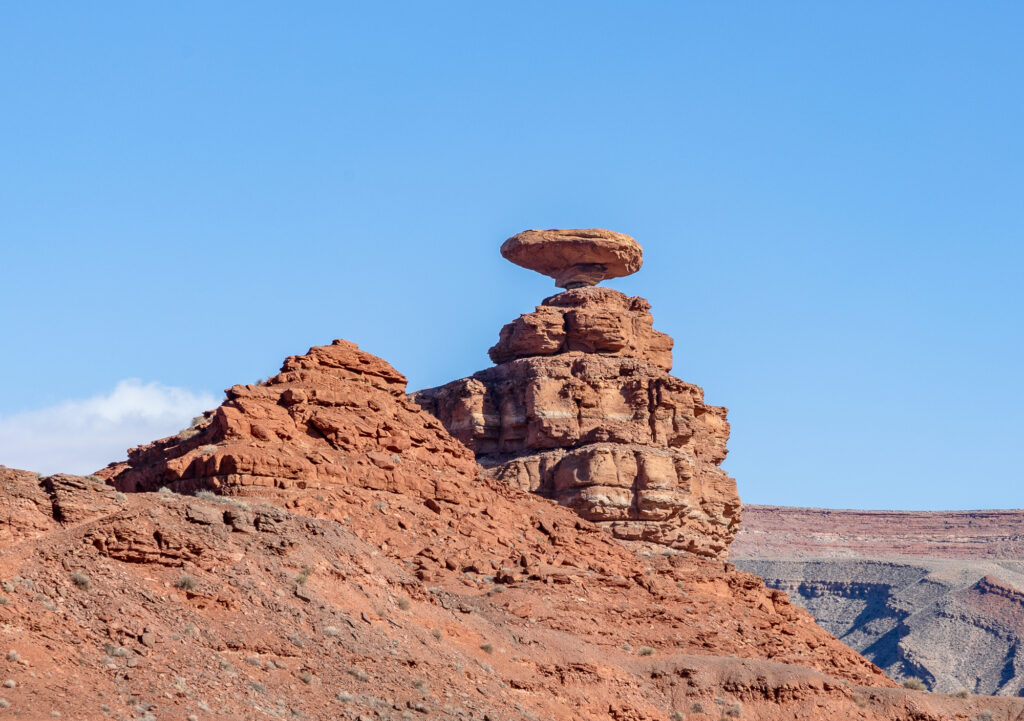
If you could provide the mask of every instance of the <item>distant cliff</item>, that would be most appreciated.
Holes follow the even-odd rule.
[[[1024,696],[1024,527],[1024,510],[941,512],[853,511],[757,506],[745,506],[743,526],[732,547],[732,559],[739,568],[761,575],[770,586],[786,591],[792,600],[808,609],[822,626],[898,679],[918,677],[932,690],[950,693],[961,692]]]

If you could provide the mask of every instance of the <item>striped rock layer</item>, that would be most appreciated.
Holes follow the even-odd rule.
[[[741,508],[734,480],[719,467],[725,457],[729,430],[725,408],[704,404],[702,389],[670,375],[672,338],[654,330],[648,302],[605,287],[582,287],[547,298],[540,307],[505,326],[489,355],[498,365],[443,386],[417,392],[413,399],[437,416],[452,435],[470,447],[487,475],[521,489],[552,498],[625,540],[653,542],[703,556],[724,559],[740,522]]]

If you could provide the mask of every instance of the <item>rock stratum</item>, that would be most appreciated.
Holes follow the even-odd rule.
[[[1024,696],[1024,510],[944,512],[855,511],[758,506],[746,506],[743,529],[731,549],[737,566],[762,576],[770,586],[785,591],[797,603],[808,609],[822,626],[898,679],[919,678],[929,689],[949,693],[961,692]]]
[[[721,469],[729,433],[726,409],[705,404],[702,390],[671,375],[673,340],[655,329],[648,301],[607,288],[583,285],[555,295],[501,329],[498,342],[489,353],[496,366],[436,388],[415,393],[415,401],[438,417],[453,436],[470,448],[488,476],[514,487],[556,500],[624,540],[653,542],[706,557],[724,559],[740,521],[741,507],[734,480]],[[560,254],[568,245],[587,258],[578,246],[597,231],[528,231],[531,244],[521,245],[522,233],[505,242],[518,250],[515,263],[554,274],[543,240],[555,233]],[[640,262],[639,245],[625,235],[637,261],[618,273],[635,272]],[[604,250],[604,236],[592,240],[597,250]],[[561,267],[571,263],[564,255],[556,255]]]

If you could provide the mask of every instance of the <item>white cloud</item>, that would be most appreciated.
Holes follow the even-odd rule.
[[[126,459],[128,448],[170,435],[189,425],[193,417],[218,405],[219,401],[213,394],[166,386],[156,382],[144,383],[137,379],[127,379],[119,382],[111,393],[82,400],[68,400],[53,406],[0,417],[0,465],[49,474],[60,472],[88,475],[113,461]]]

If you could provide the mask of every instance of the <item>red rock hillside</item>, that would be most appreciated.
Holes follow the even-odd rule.
[[[6,653],[0,659],[0,713],[23,719],[253,719],[280,716],[309,719],[612,719],[635,721],[735,718],[972,719],[985,710],[1023,719],[1021,705],[1011,700],[946,698],[899,689],[870,664],[824,632],[780,593],[718,561],[641,543],[628,548],[565,507],[473,473],[467,454],[431,417],[405,402],[400,377],[385,363],[344,342],[287,361],[281,375],[259,386],[240,387],[196,429],[132,452],[130,462],[105,471],[120,490],[160,488],[160,493],[123,493],[96,478],[48,477],[0,468],[0,580],[0,628]],[[206,487],[228,494],[169,492]]]

